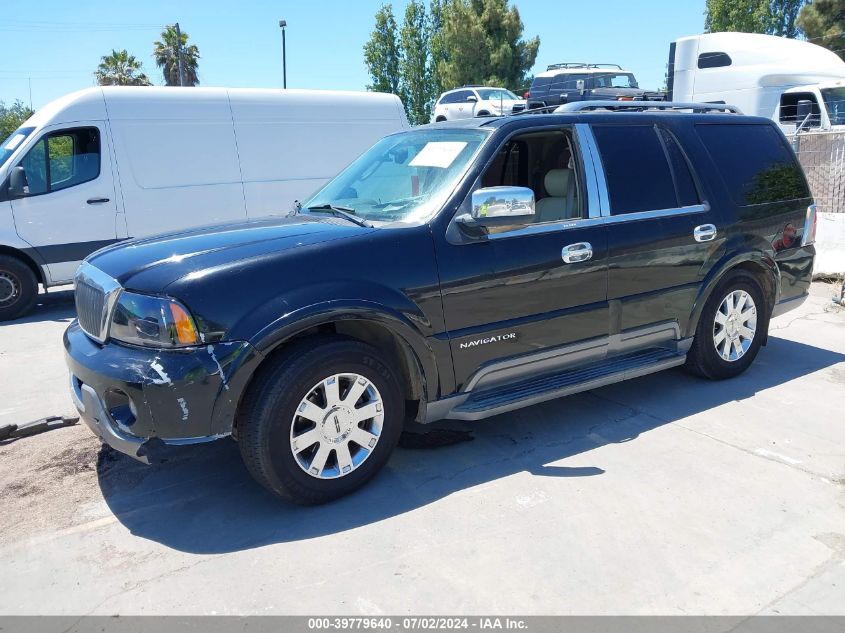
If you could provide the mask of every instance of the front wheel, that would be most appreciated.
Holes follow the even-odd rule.
[[[263,369],[245,396],[239,418],[238,439],[242,456],[248,469],[257,481],[278,495],[297,503],[307,505],[323,503],[352,492],[373,477],[383,466],[399,440],[404,420],[404,403],[397,373],[375,348],[356,340],[328,337],[320,339],[307,339],[293,345]]]
[[[38,281],[30,268],[20,260],[12,256],[0,255],[0,321],[4,321],[18,318],[27,314],[34,307],[38,294]]]
[[[747,275],[737,273],[722,281],[708,299],[700,318],[694,341],[687,358],[687,368],[694,373],[712,379],[724,379],[739,375],[749,367],[758,353],[766,334],[768,324],[763,293],[757,282]]]

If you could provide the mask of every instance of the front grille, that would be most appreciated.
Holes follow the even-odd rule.
[[[106,304],[106,296],[102,289],[83,281],[77,281],[75,293],[75,300],[78,320],[81,327],[87,334],[99,340],[102,338],[102,325],[104,321],[104,312]]]
[[[512,113],[514,113],[522,111],[526,108],[524,104],[514,104],[512,108]]]
[[[75,300],[79,325],[87,335],[99,342],[105,342],[108,332],[108,325],[112,310],[121,290],[120,284],[113,278],[87,262],[83,262],[76,274],[75,281]]]

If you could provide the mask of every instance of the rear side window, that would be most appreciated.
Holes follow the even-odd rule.
[[[802,172],[792,151],[773,127],[765,124],[698,124],[697,129],[698,133],[720,172],[732,198],[738,205],[743,206],[806,198],[810,195]]]
[[[606,177],[612,215],[674,208],[679,207],[672,173],[663,144],[654,127],[650,126],[594,126],[593,130],[600,153]]]

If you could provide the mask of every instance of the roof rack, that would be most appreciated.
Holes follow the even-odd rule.
[[[547,67],[548,71],[560,69],[589,68],[609,68],[622,70],[621,66],[617,64],[602,64],[594,63],[572,62],[565,62],[563,63],[552,64]]]
[[[720,112],[741,115],[742,111],[735,106],[725,104],[657,101],[584,101],[568,103],[557,107],[553,112],[560,113],[580,112],[600,109],[637,111],[658,110],[674,111],[691,110],[695,113]]]

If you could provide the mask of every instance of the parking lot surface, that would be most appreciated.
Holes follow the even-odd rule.
[[[728,382],[709,382],[672,370],[507,414],[470,426],[474,441],[428,450],[398,449],[385,470],[366,489],[336,502],[316,508],[294,507],[276,499],[251,481],[231,440],[183,449],[168,463],[150,468],[105,448],[81,425],[1,444],[0,611],[5,614],[682,614],[845,614],[845,311],[831,307],[832,286],[815,283],[812,298],[800,309],[773,321],[769,343],[746,374]],[[0,424],[71,413],[60,335],[74,314],[69,290],[49,295],[30,318],[0,326],[0,379],[5,387]]]

